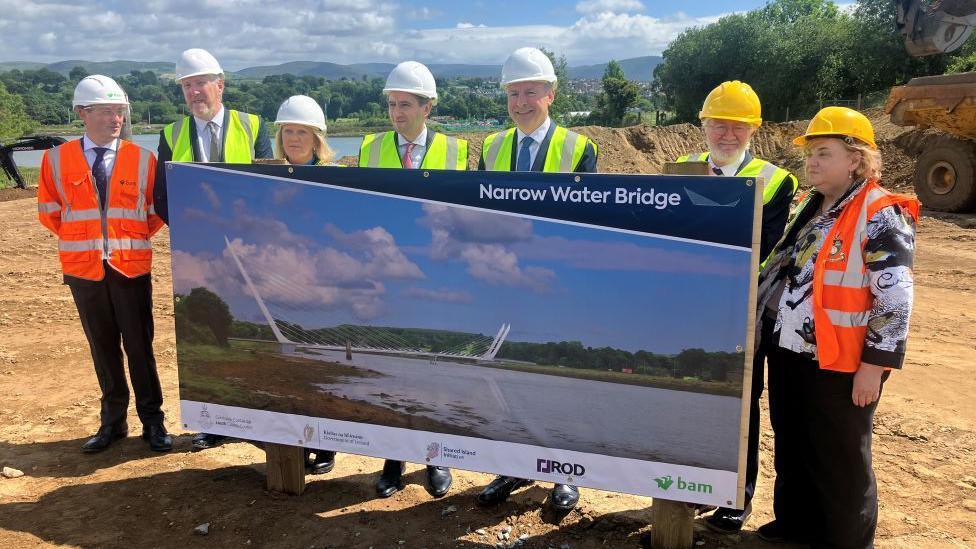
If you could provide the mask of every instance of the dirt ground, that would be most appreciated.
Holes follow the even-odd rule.
[[[98,427],[98,388],[87,347],[68,289],[61,284],[54,239],[37,223],[34,199],[12,196],[0,201],[0,465],[24,472],[19,478],[0,478],[0,548],[66,545],[81,547],[295,547],[374,548],[495,547],[503,528],[510,528],[510,541],[526,535],[523,548],[591,548],[642,547],[648,536],[651,499],[584,489],[579,507],[564,518],[540,510],[549,486],[538,485],[518,492],[505,504],[489,511],[476,507],[474,497],[491,476],[455,470],[454,488],[444,499],[432,500],[423,489],[423,468],[408,465],[408,488],[387,500],[376,499],[372,491],[382,460],[340,454],[334,472],[311,479],[303,497],[284,496],[264,490],[264,452],[240,441],[200,453],[190,453],[190,438],[179,421],[168,233],[164,230],[154,239],[157,257],[153,274],[157,356],[166,402],[167,424],[176,437],[173,453],[155,454],[135,435],[97,455],[82,455],[78,448]],[[877,412],[874,451],[880,501],[879,548],[976,547],[976,376],[972,376],[976,348],[976,215],[925,214],[919,227],[916,266],[916,303],[906,365],[890,379]],[[601,144],[602,164],[612,171],[655,171],[662,162],[701,144],[693,126],[665,128],[585,129]],[[752,518],[739,536],[716,536],[695,525],[700,547],[766,547],[754,534],[755,528],[771,519],[772,435],[764,412],[762,469]],[[912,152],[925,137],[882,126],[879,132],[894,186],[904,188],[910,183]],[[799,161],[786,142],[805,124],[768,126],[755,140],[758,154],[796,168]],[[209,535],[194,534],[195,527],[209,522]],[[134,409],[130,410],[130,428],[139,429]]]

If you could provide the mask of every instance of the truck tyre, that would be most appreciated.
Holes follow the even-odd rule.
[[[973,176],[976,172],[976,149],[971,142],[947,136],[940,136],[927,143],[917,160],[914,181],[914,186],[919,199],[925,207],[935,210],[951,212],[964,212],[976,207],[976,181]]]

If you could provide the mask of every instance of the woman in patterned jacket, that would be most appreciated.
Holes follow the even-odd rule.
[[[813,188],[799,206],[784,235],[765,262],[760,278],[757,329],[759,344],[767,354],[770,415],[775,437],[774,521],[759,528],[760,537],[771,542],[807,542],[816,547],[872,548],[877,521],[877,488],[871,461],[872,420],[885,379],[903,364],[913,296],[913,264],[918,202],[912,198],[891,193],[880,187],[881,161],[869,119],[851,109],[828,106],[815,116],[804,135],[793,142],[805,150],[807,180]]]

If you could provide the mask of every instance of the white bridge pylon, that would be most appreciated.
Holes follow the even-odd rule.
[[[350,333],[345,335],[357,336],[382,342],[383,346],[350,345],[349,349],[356,352],[383,353],[433,358],[444,357],[474,359],[493,362],[510,331],[511,324],[503,323],[485,351],[479,354],[473,351],[483,349],[489,338],[485,335],[441,352],[431,352],[410,348],[388,333],[365,333],[363,328],[348,328]],[[314,341],[304,341],[304,339],[317,339],[294,327],[288,328],[292,323],[282,319],[283,330],[271,312],[252,281],[230,239],[225,235],[226,248],[239,270],[251,295],[255,298],[257,304],[278,342],[287,348],[303,347],[339,351],[347,350],[347,346],[338,342]],[[346,341],[353,340],[347,337]]]

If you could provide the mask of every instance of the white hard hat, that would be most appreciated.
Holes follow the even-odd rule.
[[[73,107],[103,104],[129,105],[127,96],[120,86],[112,78],[101,75],[91,75],[82,79],[75,88],[72,103]]]
[[[214,56],[204,49],[196,48],[191,48],[183,52],[176,64],[176,80],[179,81],[186,78],[201,75],[215,75],[219,76],[223,75],[223,71],[221,67]]]
[[[392,70],[387,79],[383,92],[387,94],[392,91],[401,91],[425,97],[436,103],[437,95],[435,79],[429,69],[424,65],[415,61],[407,61],[399,64]]]
[[[303,95],[294,95],[285,100],[280,107],[277,113],[275,124],[279,126],[285,124],[298,124],[313,127],[325,132],[327,128],[326,124],[325,115],[322,109],[313,98]]]
[[[516,50],[510,55],[503,65],[501,79],[501,87],[504,88],[510,84],[521,82],[543,82],[554,83],[557,79],[552,63],[548,57],[537,48],[525,47]]]

